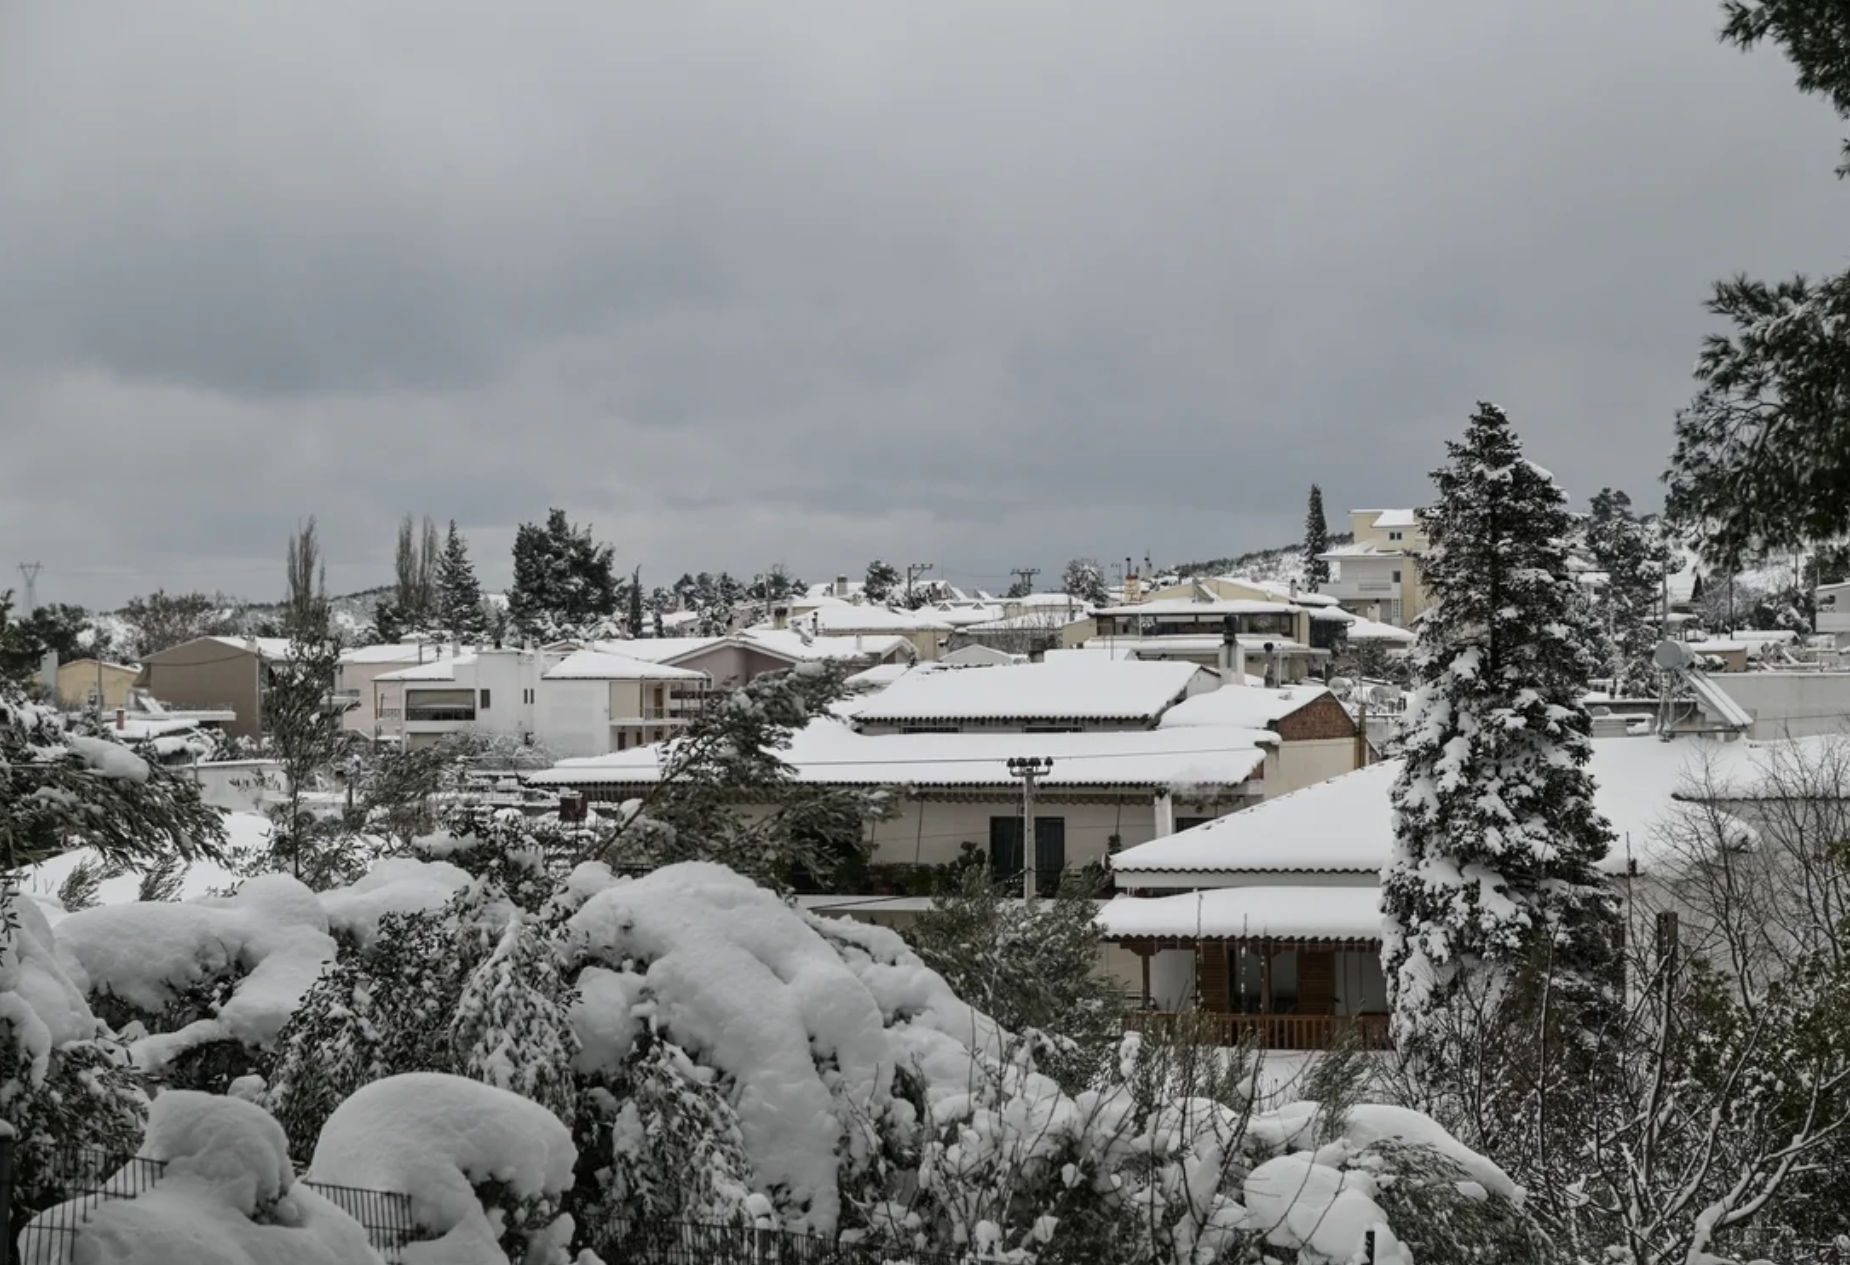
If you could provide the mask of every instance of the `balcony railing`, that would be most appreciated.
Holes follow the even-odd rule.
[[[1167,1012],[1133,1012],[1125,1017],[1125,1029],[1132,1031],[1162,1031],[1176,1026],[1179,1022],[1191,1027],[1202,1023],[1222,1045],[1235,1045],[1247,1040],[1263,1050],[1328,1050],[1353,1029],[1362,1048],[1372,1050],[1392,1049],[1387,1015],[1245,1014],[1190,1012],[1181,1015]]]

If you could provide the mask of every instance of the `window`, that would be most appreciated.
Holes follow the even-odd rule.
[[[1402,582],[1402,570],[1396,569],[1391,572],[1392,582],[1397,584]]]
[[[534,701],[534,690],[530,688],[523,688],[522,693],[522,700],[524,705],[531,705]]]
[[[482,688],[479,692],[479,708],[484,711],[489,709],[491,704],[491,690]]]
[[[1203,825],[1216,819],[1212,817],[1198,816],[1177,816],[1174,821],[1177,832]]]
[[[1022,819],[1018,816],[990,817],[990,866],[993,879],[1003,884],[1010,893],[1021,893],[1025,861],[1022,844]],[[1064,818],[1036,814],[1036,895],[1051,898],[1057,891],[1066,861]]]
[[[1391,541],[1399,541],[1403,539],[1403,532],[1399,530],[1390,530],[1388,533],[1388,539]]]
[[[625,730],[619,730],[617,734],[616,749],[620,752],[626,750],[628,746],[628,732]]]
[[[476,719],[476,696],[474,690],[464,689],[407,690],[404,703],[404,720],[411,722],[470,722]]]

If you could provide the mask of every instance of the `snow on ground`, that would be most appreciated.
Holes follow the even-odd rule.
[[[102,860],[93,849],[83,848],[66,852],[21,871],[21,888],[34,896],[54,898],[71,872],[84,862],[99,866]],[[196,861],[185,866],[177,899],[191,900],[236,887],[242,880],[238,875],[211,861]],[[266,847],[271,827],[269,819],[258,813],[230,812],[225,819],[228,849]],[[142,875],[137,871],[128,871],[103,880],[96,889],[96,904],[118,904],[138,900]],[[68,915],[53,901],[49,903],[48,916],[56,920]]]
[[[494,1182],[516,1200],[558,1199],[572,1184],[576,1152],[569,1130],[546,1109],[519,1095],[465,1078],[435,1073],[414,1073],[385,1078],[361,1088],[336,1109],[322,1129],[307,1176],[310,1180],[402,1192],[409,1196],[415,1221],[437,1237],[409,1246],[402,1254],[403,1265],[506,1265],[507,1258],[498,1245],[500,1221],[484,1208],[476,1189]],[[527,1257],[529,1265],[564,1259],[563,1252]],[[571,1230],[569,1217],[553,1228],[561,1243]]]
[[[153,1102],[141,1157],[166,1163],[157,1181],[130,1199],[111,1199],[87,1209],[52,1209],[34,1218],[21,1237],[24,1259],[45,1265],[371,1265],[379,1263],[362,1227],[334,1204],[295,1181],[281,1126],[260,1108],[238,1099],[177,1090],[162,1094]],[[82,1220],[75,1236],[51,1228]],[[121,1189],[126,1176],[111,1180],[111,1189]]]

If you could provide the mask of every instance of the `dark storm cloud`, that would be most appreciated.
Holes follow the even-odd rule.
[[[0,541],[46,561],[46,596],[106,603],[158,582],[273,592],[283,536],[300,515],[319,514],[342,588],[383,578],[394,518],[406,509],[459,518],[498,583],[514,524],[559,503],[654,572],[785,563],[810,576],[902,555],[984,584],[1077,553],[1197,557],[1291,538],[1313,478],[1335,504],[1412,502],[1476,398],[1500,399],[1573,494],[1618,482],[1649,503],[1701,332],[1706,281],[1737,268],[1774,273],[1841,265],[1845,191],[1831,177],[1838,128],[1771,51],[1745,57],[1713,44],[1716,15],[1700,3],[1422,4],[473,5],[411,3],[233,7],[177,3],[16,6],[0,61]]]

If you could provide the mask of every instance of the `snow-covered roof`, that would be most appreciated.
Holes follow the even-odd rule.
[[[1140,603],[1098,607],[1094,613],[1104,615],[1143,615],[1147,616],[1188,615],[1206,616],[1221,615],[1294,613],[1301,608],[1291,602],[1250,599],[1227,599],[1199,600],[1191,598],[1169,598]]]
[[[1417,641],[1417,634],[1409,630],[1390,624],[1357,616],[1347,626],[1345,634],[1350,641],[1374,640],[1410,645]]]
[[[802,614],[799,620],[822,634],[894,631],[949,631],[953,625],[934,614],[925,610],[899,610],[877,605],[853,605],[830,601]]]
[[[725,643],[728,638],[721,636],[684,636],[680,637],[639,638],[616,643],[599,643],[595,648],[621,654],[631,658],[654,663],[670,663],[711,649]]]
[[[1407,556],[1406,551],[1400,548],[1364,541],[1337,546],[1317,556],[1322,559],[1341,560],[1347,558],[1377,557],[1386,558],[1399,558]]]
[[[474,651],[465,651],[458,655],[379,675],[374,680],[379,682],[446,681],[455,681],[455,668],[473,666],[478,657]]]
[[[1323,685],[1305,683],[1282,688],[1254,688],[1242,685],[1233,685],[1189,697],[1166,711],[1158,723],[1161,728],[1197,727],[1207,725],[1230,725],[1244,728],[1265,729],[1330,693]]]
[[[1325,781],[1121,852],[1110,859],[1113,870],[1152,886],[1160,875],[1220,875],[1244,873],[1378,872],[1389,858],[1393,835],[1390,789],[1402,763],[1393,759]],[[1664,826],[1680,814],[1679,800],[1706,771],[1732,793],[1747,795],[1777,743],[1717,742],[1687,739],[1665,742],[1643,736],[1593,739],[1590,770],[1595,782],[1595,805],[1612,824],[1618,838],[1603,868],[1623,873],[1634,859],[1642,870],[1662,859]]]
[[[877,664],[848,676],[843,683],[850,689],[873,690],[884,688],[914,670],[913,665],[903,662],[890,662]]]
[[[910,647],[910,639],[897,635],[806,636],[793,629],[778,629],[767,627],[751,627],[734,635],[738,642],[793,662],[812,662],[881,658],[900,647]]]
[[[1411,508],[1392,508],[1375,510],[1359,510],[1354,512],[1376,514],[1372,524],[1377,528],[1390,529],[1418,528],[1419,524],[1416,510]]]
[[[1093,662],[1028,663],[912,676],[894,683],[857,713],[863,722],[884,723],[950,720],[1153,720],[1186,695],[1201,669],[1192,664],[1104,660]]]
[[[985,619],[963,625],[967,632],[1052,631],[1092,618],[1084,608],[1041,607],[1025,611],[1017,615]]]
[[[1003,608],[999,605],[939,602],[932,604],[929,608],[936,617],[957,627],[985,626],[1003,616]]]
[[[586,649],[572,653],[542,674],[545,680],[706,680],[706,674],[697,671],[660,664],[603,651]]]
[[[1096,919],[1104,937],[1113,940],[1144,939],[1226,939],[1263,937],[1320,941],[1376,940],[1381,937],[1380,891],[1369,884],[1343,887],[1267,885],[1218,889],[1161,897],[1118,896],[1101,907]]]
[[[1225,583],[1236,584],[1262,592],[1278,600],[1308,607],[1336,607],[1339,599],[1327,594],[1312,592],[1302,586],[1274,579],[1261,579],[1240,575],[1226,575],[1217,578]]]
[[[1082,647],[1087,650],[1114,649],[1125,655],[1176,655],[1217,653],[1224,640],[1219,634],[1140,636],[1099,636],[1088,639]],[[1328,652],[1313,649],[1287,637],[1259,634],[1241,634],[1235,639],[1243,651],[1250,654],[1264,653],[1268,646],[1278,653],[1289,656],[1294,655],[1325,656]]]
[[[794,735],[789,748],[781,753],[799,782],[819,784],[910,785],[941,787],[1015,787],[1020,781],[1008,770],[1008,760],[1026,755],[1050,757],[1053,768],[1038,780],[1040,787],[1221,788],[1239,786],[1262,771],[1265,747],[1277,737],[1262,731],[1221,728],[1035,734],[981,733],[862,734],[836,719],[818,719]],[[526,776],[527,782],[540,785],[648,785],[660,780],[660,744],[600,756],[561,761],[551,769]],[[1000,668],[936,675],[980,675],[1005,670]]]
[[[338,661],[344,665],[366,665],[392,663],[416,664],[423,660],[442,657],[446,652],[446,648],[440,645],[423,645],[399,642],[395,643],[384,643],[350,647],[341,651]]]
[[[204,639],[241,650],[255,650],[261,659],[280,661],[288,659],[290,642],[288,638],[274,637],[241,637],[222,635],[214,635]]]

